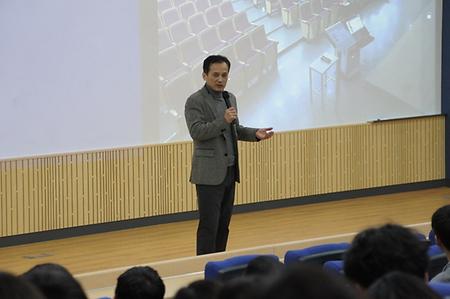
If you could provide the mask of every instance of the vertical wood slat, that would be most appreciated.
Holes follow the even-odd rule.
[[[192,142],[173,143],[140,147],[9,160],[0,160],[0,237],[92,224],[191,211],[197,208],[195,189],[189,182],[192,150]],[[439,116],[396,121],[278,133],[270,140],[259,143],[240,143],[241,182],[237,188],[236,204],[242,204],[384,186],[441,179],[445,178],[445,136],[444,117]]]

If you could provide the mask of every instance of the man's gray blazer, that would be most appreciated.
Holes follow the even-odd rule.
[[[214,185],[219,185],[225,178],[227,171],[228,163],[226,142],[224,134],[226,127],[231,125],[225,122],[224,116],[215,116],[214,99],[205,86],[193,94],[188,98],[185,107],[185,116],[188,129],[193,141],[194,146],[190,181],[195,184]],[[242,127],[236,119],[235,131],[238,140],[251,141],[258,141],[256,134],[257,128]],[[230,99],[231,106],[236,107],[236,97],[230,93]]]

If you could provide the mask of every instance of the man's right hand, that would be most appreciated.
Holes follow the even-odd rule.
[[[224,118],[226,122],[230,124],[231,123],[237,119],[237,111],[235,107],[231,107],[225,110]]]

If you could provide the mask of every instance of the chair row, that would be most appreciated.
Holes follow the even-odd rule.
[[[158,0],[157,4],[158,10],[159,14],[160,13],[168,9],[175,7],[180,7],[187,2],[194,2],[197,7],[201,10],[204,10],[212,6],[219,5],[224,2],[230,0]]]
[[[159,75],[162,97],[166,103],[170,103],[170,109],[173,109],[177,114],[182,113],[186,96],[189,92],[199,88],[204,84],[201,76],[203,60],[210,54],[220,54],[229,58],[232,66],[231,69],[227,89],[239,96],[248,88],[257,82],[262,75],[277,68],[277,43],[267,39],[263,26],[259,26],[249,34],[240,36],[237,40],[229,43],[221,41],[217,42],[216,32],[214,28],[210,28],[198,36],[192,36],[184,40],[175,46],[170,46],[159,53],[158,61]]]
[[[247,34],[258,27],[257,25],[250,23],[245,12],[241,12],[233,17],[221,21],[215,26],[210,26],[202,14],[198,13],[190,17],[188,21],[182,20],[178,21],[167,28],[160,28],[158,31],[158,39],[159,51],[164,50],[171,46],[174,46],[191,37],[196,36],[200,37],[201,39],[205,36],[216,44],[225,43],[230,43],[236,40],[240,37]]]
[[[178,21],[183,20],[188,20],[192,16],[196,14],[200,13],[204,14],[206,20],[209,26],[213,26],[223,20],[231,17],[237,13],[232,5],[231,1],[226,1],[221,3],[217,5],[211,6],[203,10],[197,6],[196,6],[195,2],[189,1],[184,3],[178,7],[172,7],[165,10],[158,14],[158,19],[159,21],[158,28],[167,27]]]
[[[287,251],[284,257],[284,264],[288,265],[299,262],[321,264],[325,270],[339,274],[344,274],[344,269],[343,256],[350,245],[349,243],[331,243],[319,245],[297,250],[293,250]],[[226,280],[241,275],[246,268],[249,262],[259,255],[246,255],[242,256],[238,256],[222,261],[210,261],[205,266],[205,279],[219,279]],[[430,259],[428,270],[429,277],[431,278],[440,273],[448,261],[446,255],[438,245],[430,245],[428,251],[428,255]],[[278,260],[277,255],[269,255],[270,257]]]

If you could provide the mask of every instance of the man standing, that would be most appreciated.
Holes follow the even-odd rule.
[[[224,90],[227,82],[230,69],[230,62],[225,56],[213,55],[205,59],[203,65],[203,78],[206,83],[203,88],[191,95],[187,100],[185,107],[185,116],[189,132],[194,142],[193,158],[190,182],[196,185],[199,214],[199,223],[197,233],[197,255],[225,251],[229,232],[228,228],[230,221],[234,202],[235,182],[239,182],[239,172],[237,140],[256,141],[267,139],[273,136],[272,128],[250,128],[239,125],[235,96]]]

